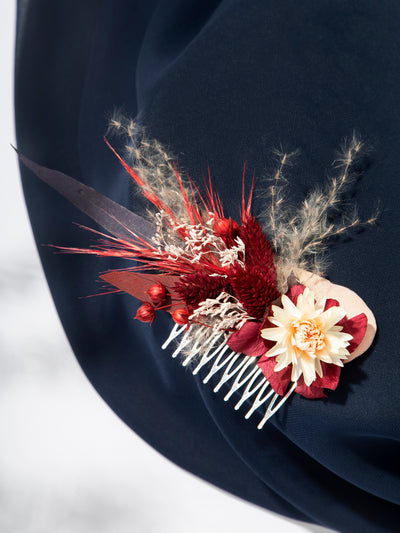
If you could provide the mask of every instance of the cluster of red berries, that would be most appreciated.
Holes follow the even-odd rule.
[[[159,282],[158,282],[149,287],[146,293],[152,301],[153,305],[150,303],[143,303],[138,309],[135,319],[152,324],[156,315],[156,310],[161,309],[162,304],[166,301],[167,295],[167,290],[165,286]],[[184,308],[177,308],[171,314],[173,319],[177,324],[182,325],[188,324],[189,316],[188,310]]]

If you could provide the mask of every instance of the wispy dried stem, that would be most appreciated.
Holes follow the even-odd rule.
[[[323,255],[329,239],[343,235],[346,231],[359,227],[375,223],[379,214],[375,214],[365,221],[360,220],[355,210],[350,216],[340,215],[340,209],[343,205],[344,197],[355,180],[356,174],[354,170],[354,165],[362,152],[363,145],[354,133],[350,140],[344,144],[340,153],[334,163],[335,167],[339,170],[338,175],[332,177],[324,189],[317,189],[310,192],[293,215],[293,210],[288,207],[284,196],[285,183],[282,177],[283,164],[287,161],[284,153],[281,158],[270,189],[271,201],[270,210],[266,217],[265,229],[267,234],[272,235],[272,240],[276,254],[278,281],[283,291],[288,276],[296,268],[302,268],[320,274],[324,261]]]
[[[138,174],[148,190],[155,193],[165,205],[169,206],[179,220],[183,222],[188,221],[184,202],[182,202],[182,189],[177,179],[178,172],[173,158],[158,141],[147,137],[145,130],[131,119],[116,115],[110,120],[108,134],[116,134],[122,137],[125,142],[126,157],[134,171]],[[179,174],[182,185],[188,198],[192,198],[192,192],[180,172]]]

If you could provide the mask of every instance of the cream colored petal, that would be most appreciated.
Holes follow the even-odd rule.
[[[332,364],[335,364],[337,366],[343,367],[344,365],[341,359],[333,359]]]
[[[302,358],[300,361],[302,367],[304,380],[306,385],[309,386],[316,379],[316,375],[314,362],[311,362],[305,358]]]
[[[324,312],[324,310],[326,303],[326,298],[321,298],[319,299],[318,299],[315,305],[315,312],[319,315]]]
[[[316,359],[315,362],[315,371],[318,375],[319,377],[323,377],[323,373],[321,363],[319,359]]]
[[[301,317],[301,313],[300,311],[295,305],[286,295],[282,295],[282,304],[285,310],[289,313],[295,317],[299,318]]]
[[[299,379],[303,372],[302,369],[301,365],[297,364],[296,365],[292,365],[292,368],[291,381],[295,382]]]
[[[332,329],[329,329],[329,330],[325,332],[327,338],[333,338],[340,339],[342,343],[350,341],[354,338],[353,337],[352,335],[341,331],[332,331]]]
[[[276,326],[279,327],[285,327],[283,323],[280,320],[273,316],[269,316],[271,317],[268,317],[269,322],[270,322]]]
[[[275,308],[273,317],[269,317],[269,320],[273,323],[277,325],[283,325],[287,326],[288,325],[292,322],[294,318],[292,314],[286,310],[285,309],[274,306]],[[276,323],[278,322],[279,324]]]
[[[339,307],[332,307],[325,311],[319,316],[318,320],[321,324],[324,331],[327,331],[343,318],[346,316],[346,312],[343,308]]]
[[[342,358],[340,359],[347,358],[350,354],[350,352],[346,349],[348,348],[342,348],[338,353],[338,357]]]
[[[286,329],[279,327],[274,327],[272,328],[265,328],[261,330],[260,334],[262,338],[273,341],[279,341],[283,339],[286,333]]]
[[[302,315],[309,315],[314,312],[314,295],[307,286],[303,293],[298,296],[297,303],[297,307],[300,311]]]
[[[295,347],[291,345],[287,345],[287,349],[289,358],[290,358],[290,362],[294,365],[296,365],[298,361],[299,352],[296,347]]]
[[[283,353],[288,351],[287,350],[286,347],[281,345],[282,344],[277,343],[277,344],[267,351],[265,355],[268,357],[272,357]]]
[[[339,332],[333,334],[328,333],[325,338],[328,352],[330,353],[338,353],[340,349],[345,348],[349,345],[347,335]],[[352,339],[351,335],[349,340]]]
[[[276,360],[277,364],[273,370],[277,372],[287,367],[290,363],[290,361],[287,352],[285,352],[278,356]]]
[[[319,352],[318,356],[319,360],[326,363],[332,363],[333,361],[332,357],[327,353],[320,354]]]

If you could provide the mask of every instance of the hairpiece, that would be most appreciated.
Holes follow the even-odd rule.
[[[107,272],[99,277],[119,291],[128,293],[142,301],[135,318],[151,325],[160,311],[170,313],[174,324],[162,348],[176,343],[171,357],[179,357],[183,366],[190,366],[193,374],[201,373],[204,383],[213,383],[213,392],[223,391],[225,401],[232,399],[236,410],[243,408],[246,418],[261,412],[258,429],[282,406],[292,393],[315,399],[325,397],[325,389],[336,390],[343,365],[365,352],[372,342],[376,331],[374,316],[362,299],[349,289],[331,283],[321,276],[322,260],[328,241],[355,227],[373,223],[375,216],[364,222],[355,215],[335,221],[344,196],[355,177],[354,164],[363,146],[355,135],[344,146],[336,165],[336,173],[323,188],[311,191],[297,208],[289,208],[285,199],[284,170],[291,158],[290,154],[280,153],[278,166],[268,190],[269,196],[262,216],[257,220],[252,213],[254,181],[246,198],[243,174],[242,197],[239,222],[225,215],[221,199],[208,179],[203,196],[192,179],[184,178],[171,157],[159,142],[150,139],[131,121],[112,120],[112,126],[128,136],[127,154],[133,159],[129,163],[106,142],[152,206],[147,220],[130,211],[69,176],[40,166],[19,154],[25,165],[103,227],[108,234],[91,229],[99,238],[98,245],[92,248],[55,247],[64,252],[123,258],[135,261],[134,266]]]

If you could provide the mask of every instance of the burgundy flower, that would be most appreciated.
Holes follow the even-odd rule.
[[[198,272],[182,276],[181,276],[175,285],[173,289],[185,303],[188,307],[197,307],[199,303],[203,301],[207,298],[215,298],[223,291],[229,292],[232,290],[226,277],[218,276],[211,276],[201,272]]]

